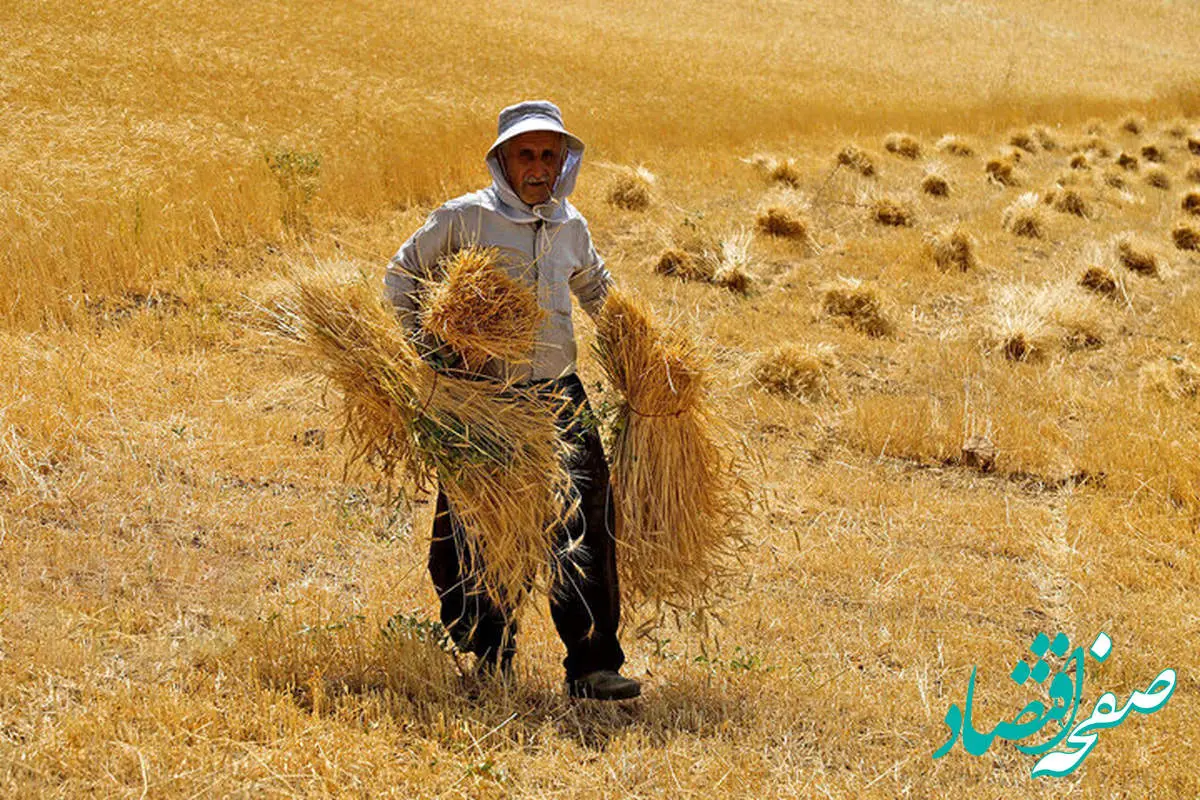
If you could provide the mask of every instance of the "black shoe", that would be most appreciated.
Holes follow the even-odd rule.
[[[612,701],[630,699],[640,695],[641,687],[638,681],[624,677],[612,670],[599,670],[588,673],[573,681],[567,681],[567,689],[569,696],[574,698]]]

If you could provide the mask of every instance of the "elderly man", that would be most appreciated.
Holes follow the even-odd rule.
[[[569,467],[580,501],[580,510],[560,532],[559,544],[582,542],[582,556],[561,573],[564,581],[551,595],[551,616],[568,653],[564,660],[567,692],[574,697],[615,700],[638,696],[640,684],[617,673],[625,658],[618,641],[619,597],[614,545],[615,515],[607,465],[596,428],[583,422],[591,417],[584,388],[575,371],[576,347],[572,323],[571,292],[585,311],[595,317],[612,281],[594,247],[584,218],[566,199],[574,187],[582,159],[583,143],[564,128],[559,108],[546,101],[530,101],[505,108],[499,115],[498,136],[485,157],[493,180],[491,187],[456,198],[434,211],[391,260],[385,278],[385,294],[410,332],[417,336],[416,312],[421,301],[421,288],[440,257],[472,243],[500,249],[507,272],[533,290],[546,314],[529,359],[518,363],[491,363],[482,371],[491,376],[563,395],[570,400],[557,421],[565,436],[580,446]],[[460,648],[476,653],[482,674],[510,673],[517,627],[510,609],[498,606],[465,573],[464,565],[470,563],[469,545],[444,493],[439,490],[428,565],[441,602],[441,619]]]

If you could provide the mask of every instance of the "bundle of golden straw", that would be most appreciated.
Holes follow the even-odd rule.
[[[476,563],[469,565],[477,587],[514,609],[551,559],[555,528],[575,510],[566,505],[569,477],[564,465],[565,448],[555,428],[552,405],[561,398],[544,398],[490,381],[455,379],[438,374],[422,360],[394,314],[383,305],[377,289],[361,281],[341,283],[327,276],[296,280],[296,304],[278,315],[281,328],[298,342],[315,365],[344,395],[343,430],[351,446],[350,461],[368,459],[390,476],[400,466],[419,486],[436,475],[471,544]]]
[[[461,249],[440,262],[441,279],[430,285],[423,300],[419,320],[424,332],[449,346],[461,356],[467,370],[477,370],[492,358],[513,362],[529,361],[532,357],[535,337],[545,315],[533,292],[510,277],[500,265],[499,249],[474,246]]]
[[[703,613],[715,598],[732,565],[731,558],[742,543],[743,484],[733,471],[733,461],[716,437],[723,429],[708,403],[706,373],[709,365],[699,349],[680,329],[660,327],[644,304],[615,290],[610,291],[598,321],[596,351],[605,374],[624,399],[618,407],[611,458],[613,483],[621,518],[617,552],[621,584],[634,607],[643,602]]]

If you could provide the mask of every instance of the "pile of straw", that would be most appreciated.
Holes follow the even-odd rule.
[[[733,461],[716,437],[724,429],[708,402],[707,361],[694,343],[678,328],[664,328],[655,322],[647,305],[614,290],[608,296],[598,321],[596,353],[608,380],[620,394],[611,453],[613,484],[621,519],[617,553],[621,585],[635,607],[645,603],[692,612],[704,612],[720,592],[721,582],[730,574],[731,558],[742,543],[743,485],[735,475]]]
[[[513,279],[499,266],[500,254],[496,248],[467,247],[445,258],[439,263],[442,278],[428,287],[419,318],[422,330],[436,341],[449,345],[462,359],[468,371],[479,370],[490,358],[519,363],[531,360],[535,338],[545,314],[533,292]]]
[[[343,431],[350,444],[349,462],[364,460],[381,468],[390,478],[399,467],[420,486],[436,476],[472,543],[476,563],[469,565],[475,587],[515,608],[550,558],[555,526],[574,511],[562,499],[568,495],[569,477],[564,465],[565,451],[555,428],[551,402],[491,381],[457,379],[438,374],[422,360],[393,313],[384,307],[377,288],[363,282],[339,283],[326,275],[297,280],[295,304],[277,313],[283,333],[300,343],[304,355],[343,393]]]

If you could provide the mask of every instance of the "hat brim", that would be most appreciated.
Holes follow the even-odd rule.
[[[566,138],[569,149],[581,151],[585,148],[583,142],[560,125],[550,119],[541,117],[522,120],[509,128],[495,140],[489,149],[489,154],[493,152],[504,143],[515,137],[525,133],[537,131],[554,132],[561,134]]]

